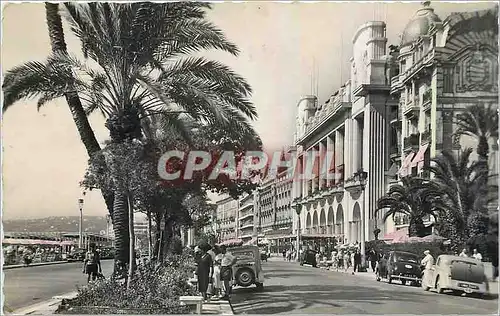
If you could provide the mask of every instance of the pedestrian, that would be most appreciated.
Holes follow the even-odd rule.
[[[378,255],[376,251],[372,248],[369,254],[369,257],[372,270],[374,272],[376,271],[376,267],[378,259]]]
[[[214,262],[213,284],[214,289],[213,296],[216,300],[220,299],[222,293],[221,291],[222,287],[220,270],[221,266],[221,262],[217,257],[220,253],[220,249],[217,247],[214,252],[216,254]]]
[[[423,272],[422,283],[421,283],[423,288],[430,287],[432,286],[430,286],[432,282],[431,277],[432,279],[432,270],[434,263],[434,259],[429,250],[425,250],[424,253],[425,256],[421,262],[421,266],[424,268]]]
[[[99,274],[102,274],[102,272],[100,260],[100,256],[96,249],[96,245],[93,242],[89,247],[89,251],[86,253],[84,261],[83,273],[86,273],[88,277],[88,284],[92,279],[92,282],[96,280]]]
[[[350,252],[350,266],[353,267],[353,270],[355,266],[355,259],[354,261],[355,251],[351,251],[353,252]],[[354,273],[354,269],[353,271]]]
[[[354,266],[353,275],[354,273],[355,272],[359,272],[359,268],[361,264],[361,255],[359,251],[360,250],[356,250],[356,253],[354,255]]]
[[[479,250],[475,249],[474,248],[472,257],[480,261],[482,261],[482,255],[477,251]]]
[[[228,253],[226,247],[221,245],[221,253],[216,257],[221,263],[221,278],[224,284],[225,295],[221,299],[229,300],[231,293],[232,287],[231,282],[233,277],[232,272],[232,267],[236,262],[237,260],[232,254]]]
[[[197,266],[197,271],[196,273],[198,277],[198,289],[202,296],[205,301],[208,299],[207,294],[209,284],[212,284],[213,276],[214,272],[213,271],[213,263],[211,255],[208,252],[211,248],[209,244],[204,242],[199,246],[200,252],[200,259]]]
[[[463,249],[461,253],[458,255],[461,257],[468,257],[467,250],[465,249]]]
[[[347,271],[349,267],[350,259],[350,255],[349,251],[346,251],[343,258],[343,264],[345,272],[347,272]]]

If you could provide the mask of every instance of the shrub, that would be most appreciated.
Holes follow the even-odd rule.
[[[185,295],[196,295],[196,289],[186,281],[192,276],[194,265],[193,259],[184,254],[170,256],[163,265],[148,263],[138,266],[129,288],[127,288],[123,281],[112,279],[101,280],[80,289],[77,297],[66,304],[58,313],[71,314],[115,314],[119,313],[132,314],[184,314],[190,312],[190,307],[180,306],[179,297]]]

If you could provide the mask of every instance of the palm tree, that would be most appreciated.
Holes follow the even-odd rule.
[[[496,140],[498,139],[498,109],[491,104],[487,105],[478,104],[465,108],[465,111],[456,116],[456,122],[458,127],[454,134],[458,136],[465,135],[478,139],[477,153],[480,159],[488,162],[489,146],[488,141],[492,138]]]
[[[206,3],[184,2],[158,3],[141,2],[124,4],[108,3],[65,4],[73,33],[80,39],[84,55],[99,66],[91,66],[65,54],[52,54],[45,63],[26,64],[13,70],[6,75],[6,79],[22,76],[29,85],[18,87],[15,96],[19,99],[37,95],[41,96],[40,104],[64,95],[68,90],[68,82],[73,83],[70,87],[79,92],[87,113],[99,110],[107,117],[106,126],[113,144],[142,137],[141,121],[148,116],[159,114],[185,113],[195,120],[219,124],[223,128],[230,127],[234,118],[256,118],[256,110],[248,98],[252,90],[247,82],[223,64],[200,57],[189,57],[191,53],[206,49],[219,49],[236,56],[239,52],[236,46],[228,41],[220,30],[205,19],[206,9],[211,7]],[[113,216],[117,250],[115,259],[127,263],[128,231],[128,198],[124,192],[115,191]],[[75,77],[75,70],[84,76]],[[172,123],[179,117],[171,116],[171,121]]]
[[[398,214],[401,214],[409,217],[409,237],[416,236],[421,237],[425,236],[425,230],[424,219],[430,215],[434,217],[435,219],[439,217],[443,210],[442,200],[440,198],[440,193],[433,184],[421,178],[405,177],[397,184],[392,185],[386,195],[380,198],[377,202],[377,208],[376,212],[386,210],[384,214],[384,221]]]
[[[456,157],[452,153],[445,151],[438,156],[432,159],[431,166],[427,168],[433,175],[431,182],[440,188],[438,190],[442,193],[447,205],[445,214],[441,219],[437,225],[441,235],[452,240],[453,245],[457,248],[463,246],[469,235],[469,227],[468,223],[471,216],[478,212],[484,212],[486,206],[491,200],[497,198],[493,191],[497,186],[487,186],[488,170],[487,166],[481,161],[471,161],[470,157],[473,151],[471,148],[467,148]]]
[[[3,112],[16,102],[24,98],[30,97],[34,94],[38,94],[42,95],[38,107],[44,104],[43,93],[36,93],[37,88],[33,89],[32,84],[29,77],[24,77],[23,74],[27,67],[37,68],[41,65],[37,63],[29,63],[22,67],[18,67],[8,72],[5,78],[3,86],[4,92],[4,97]],[[81,139],[86,149],[90,158],[101,149],[99,144],[91,127],[77,92],[73,89],[67,89],[64,94],[65,97]],[[67,54],[67,48],[65,40],[61,17],[59,13],[59,5],[56,3],[45,3],[46,19],[52,52],[58,54]],[[102,193],[110,214],[112,216],[113,192],[102,190]],[[18,74],[13,77],[12,73]],[[67,81],[71,83],[73,80]]]

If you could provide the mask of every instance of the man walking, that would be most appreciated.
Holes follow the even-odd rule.
[[[422,282],[422,287],[424,288],[428,288],[431,283],[431,270],[434,264],[434,259],[429,250],[423,251],[425,256],[421,262],[421,266],[424,267]]]
[[[230,283],[233,277],[232,272],[232,267],[237,261],[234,256],[227,252],[226,246],[222,245],[220,248],[221,253],[217,256],[217,260],[220,260],[221,265],[220,272],[221,278],[224,284],[225,294],[221,299],[228,300],[230,299],[232,285]]]
[[[354,255],[354,264],[353,275],[354,273],[355,272],[359,272],[359,268],[361,264],[361,255],[359,251],[360,250],[356,250],[355,254]]]
[[[96,280],[98,275],[102,273],[100,258],[100,256],[96,249],[96,245],[92,243],[93,244],[90,244],[89,250],[86,254],[84,262],[84,267],[83,272],[87,274],[88,278],[88,282]]]

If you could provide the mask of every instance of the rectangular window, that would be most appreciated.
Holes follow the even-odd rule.
[[[443,68],[443,92],[446,93],[452,93],[454,92],[453,85],[454,77],[453,79],[454,73],[453,68],[447,67],[445,68]]]

